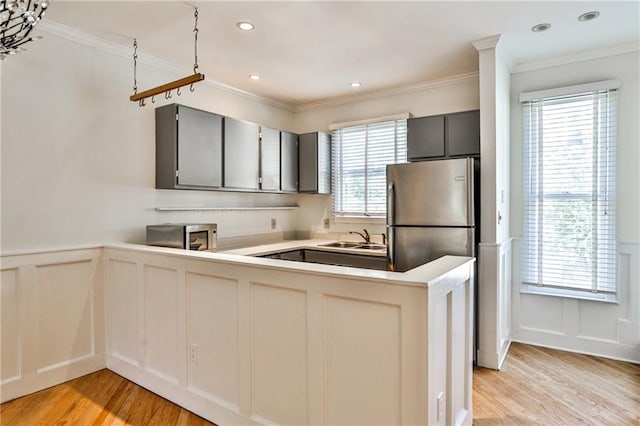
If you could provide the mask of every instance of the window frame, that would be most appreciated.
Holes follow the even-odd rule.
[[[394,126],[392,143],[383,155],[393,153],[394,160],[385,164],[392,164],[407,162],[407,119],[411,116],[408,114],[398,114],[398,115],[383,117],[355,122],[337,123],[330,126],[332,133],[332,151],[331,155],[332,167],[332,173],[331,210],[332,216],[336,222],[351,223],[367,222],[386,223],[386,203],[384,212],[372,211],[369,206],[375,203],[370,203],[369,183],[373,175],[369,173],[371,160],[368,156],[369,149],[373,143],[369,137],[369,130],[386,124]],[[345,204],[344,160],[344,142],[342,138],[343,132],[348,131],[356,132],[361,129],[364,133],[364,138],[362,173],[364,181],[364,200],[363,211],[346,211]],[[383,188],[386,197],[386,184]]]
[[[617,114],[616,105],[620,84],[619,80],[610,80],[581,85],[524,93],[520,97],[522,112],[523,149],[522,240],[522,255],[520,268],[521,278],[520,293],[537,294],[618,303],[619,286],[617,272],[617,246],[615,205],[617,168],[616,150]],[[597,108],[598,113],[590,117],[594,132],[609,131],[607,135],[607,153],[602,154],[603,148],[593,141],[591,165],[594,172],[591,192],[581,192],[577,186],[574,191],[535,192],[532,196],[531,186],[542,187],[544,168],[541,166],[545,149],[545,142],[541,126],[532,131],[529,119],[540,126],[543,107],[538,105],[534,112],[530,111],[531,105],[558,102],[568,105],[581,95],[586,97],[593,96],[593,103],[602,102],[602,97],[607,96],[606,113],[606,126],[598,122],[604,114]],[[601,203],[610,208],[610,199],[613,200],[613,215],[603,220],[597,215],[593,215],[590,222],[592,238],[597,239],[604,234],[610,246],[606,251],[599,247],[589,252],[590,260],[596,265],[592,267],[591,289],[568,285],[553,285],[527,281],[527,272],[531,273],[542,281],[542,258],[544,251],[541,234],[544,213],[529,207],[536,206],[550,200],[570,200],[590,200],[592,210],[597,211]],[[608,265],[611,271],[602,285],[598,284],[600,278],[599,265],[607,265],[607,258],[613,258],[614,265]],[[604,192],[604,196],[598,180],[604,177],[614,179],[610,186]],[[536,246],[537,256],[530,254],[530,236]],[[610,104],[608,97],[614,92],[615,99]],[[537,265],[530,264],[533,258],[539,260]],[[603,224],[608,228],[606,232],[600,232]],[[613,113],[615,117],[611,121],[609,115]],[[538,162],[532,166],[533,161]]]

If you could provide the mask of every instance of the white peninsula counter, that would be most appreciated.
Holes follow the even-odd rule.
[[[2,401],[7,400],[105,367],[220,425],[274,424],[363,425],[367,424],[408,425],[471,424],[473,282],[474,258],[447,256],[407,272],[401,273],[246,256],[283,250],[310,249],[328,241],[309,240],[284,242],[225,253],[197,252],[130,244],[116,244],[63,251],[2,254]]]
[[[221,425],[236,424],[386,424],[471,424],[472,330],[473,258],[448,256],[404,273],[399,273],[252,257],[226,253],[208,253],[130,245],[105,247],[107,300],[107,366],[116,372]],[[318,240],[286,242],[236,251],[245,255],[318,246]]]

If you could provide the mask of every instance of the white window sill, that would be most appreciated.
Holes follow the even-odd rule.
[[[335,223],[343,223],[366,224],[379,224],[383,225],[386,224],[386,218],[382,217],[374,217],[352,216],[338,216],[334,215],[333,219]]]
[[[602,293],[594,293],[590,291],[573,290],[539,286],[528,284],[522,284],[520,288],[520,293],[525,294],[546,296],[559,297],[574,299],[608,303],[619,304],[618,295],[616,294]]]

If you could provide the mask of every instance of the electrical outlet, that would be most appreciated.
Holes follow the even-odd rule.
[[[276,229],[277,223],[276,218],[271,218],[271,228],[272,230]]]
[[[329,229],[330,227],[330,219],[328,218],[324,218],[324,227],[325,229]]]
[[[189,357],[191,362],[197,363],[198,357],[198,347],[196,344],[192,343],[189,346]]]

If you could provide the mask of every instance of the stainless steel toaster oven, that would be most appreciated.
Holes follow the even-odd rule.
[[[162,224],[160,225],[148,225],[146,228],[146,241],[147,245],[159,246],[166,247],[200,251],[216,251],[217,247],[217,224]]]

